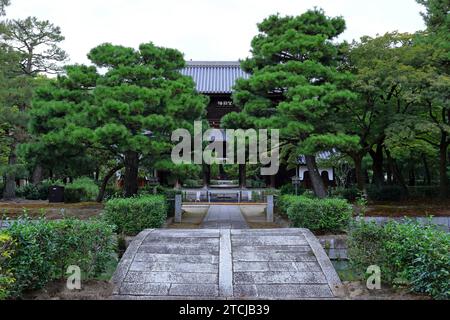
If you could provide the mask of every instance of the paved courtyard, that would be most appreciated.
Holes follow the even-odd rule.
[[[208,229],[247,229],[249,228],[242,214],[239,206],[229,205],[211,205],[206,216],[202,223],[201,228]]]
[[[137,236],[124,255],[114,276],[115,291],[115,299],[319,299],[332,299],[336,297],[336,289],[341,283],[331,263],[317,239],[310,231],[303,229],[227,229],[173,230],[161,229],[144,231]]]

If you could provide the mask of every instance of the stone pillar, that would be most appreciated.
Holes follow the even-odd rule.
[[[267,198],[267,202],[266,217],[266,221],[269,223],[273,223],[274,221],[274,196],[272,195],[268,195]]]
[[[181,223],[182,221],[182,195],[178,194],[176,195],[175,196],[175,223]]]

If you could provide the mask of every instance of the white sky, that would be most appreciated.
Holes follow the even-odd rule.
[[[271,14],[275,13],[297,15],[315,6],[323,8],[328,16],[342,15],[346,19],[347,29],[342,38],[351,41],[365,35],[373,36],[390,31],[412,32],[424,29],[424,24],[419,12],[424,9],[413,0],[159,0],[77,0],[73,1],[61,0],[12,0],[12,4],[7,10],[7,18],[25,18],[29,16],[36,16],[40,19],[48,20],[61,27],[63,34],[66,38],[62,46],[70,55],[71,63],[88,63],[86,55],[90,49],[104,42],[136,47],[141,43],[152,41],[157,45],[176,48],[183,52],[187,60],[237,60],[249,56],[250,42],[257,31],[256,24]]]

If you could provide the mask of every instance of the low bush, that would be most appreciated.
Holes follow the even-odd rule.
[[[113,232],[114,227],[100,220],[83,221],[71,219],[55,221],[41,220],[37,222],[26,220],[20,220],[16,222],[9,228],[2,232],[14,241],[14,251],[9,259],[0,263],[0,270],[10,270],[15,281],[9,284],[8,292],[9,297],[16,298],[21,296],[25,291],[43,288],[50,281],[64,278],[67,266],[74,265],[80,267],[83,277],[88,279],[99,275],[105,271],[108,263],[114,256],[117,249]]]
[[[112,199],[106,202],[103,216],[106,221],[117,226],[117,232],[121,234],[131,235],[135,235],[145,229],[152,228],[160,228],[166,220],[168,207],[165,196],[155,195],[144,195],[134,198],[122,198]]]
[[[367,193],[370,200],[375,201],[400,201],[406,198],[407,196],[407,192],[400,186],[394,186],[396,185],[388,186],[384,186],[380,187],[371,185],[367,189]]]
[[[348,244],[350,262],[353,268],[359,272],[361,276],[365,274],[368,267],[372,265],[380,266],[383,281],[390,284],[407,283],[414,292],[427,294],[437,299],[450,299],[450,234],[444,231],[439,230],[433,225],[422,225],[416,222],[409,221],[405,223],[391,222],[382,227],[373,223],[360,221],[352,225]]]
[[[5,233],[0,233],[0,300],[7,299],[10,295],[10,289],[11,285],[15,282],[13,275],[10,269],[6,267],[9,262],[14,251],[14,242],[11,236]]]
[[[331,197],[340,198],[345,199],[351,202],[353,202],[357,200],[360,195],[360,190],[356,187],[349,187],[345,188],[341,187],[337,187],[337,188],[330,189],[329,193]]]
[[[201,188],[203,186],[203,182],[200,180],[188,179],[184,181],[183,186],[187,188]]]
[[[276,205],[280,213],[286,216],[287,216],[287,211],[291,204],[298,199],[298,197],[294,195],[284,194],[277,198]]]
[[[291,183],[287,183],[289,184],[283,185],[280,189],[281,196],[282,195],[295,195],[296,193],[295,186]],[[302,187],[298,186],[297,190],[297,194],[300,195],[302,195],[306,190]]]
[[[261,180],[251,179],[247,179],[246,183],[246,187],[249,188],[264,188],[266,187],[266,183],[265,182]]]
[[[84,202],[95,201],[97,196],[99,192],[99,188],[97,184],[93,180],[89,178],[84,177],[75,180],[71,183],[65,186],[64,195],[64,199],[66,203],[73,203]]]
[[[331,198],[325,199],[312,199],[301,196],[294,200],[293,200],[287,210],[287,214],[294,227],[301,228],[306,228],[312,231],[329,232],[337,232],[344,231],[348,226],[353,213],[353,209],[345,199],[335,199]]]
[[[286,214],[294,227],[303,228],[307,228],[313,231],[328,232],[339,232],[343,231],[347,228],[353,213],[352,207],[346,200],[333,198],[325,199],[310,198],[303,196],[282,195],[277,199],[277,207],[282,214]]]
[[[58,181],[46,180],[41,183],[36,185],[32,184],[30,184],[17,188],[16,193],[17,197],[22,198],[24,198],[28,200],[47,200],[48,198],[49,193],[49,189],[51,186],[58,185],[63,185],[62,183]]]

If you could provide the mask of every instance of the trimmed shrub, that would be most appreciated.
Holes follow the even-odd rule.
[[[265,182],[261,180],[251,179],[247,179],[246,183],[246,187],[249,188],[264,188],[266,187],[266,183]]]
[[[385,237],[385,231],[383,227],[374,222],[366,222],[362,220],[360,221],[351,223],[350,232],[348,239],[348,254],[352,268],[357,272],[359,276],[363,278],[368,267],[372,265],[376,265],[381,266],[385,264],[385,258],[382,252],[382,244]]]
[[[360,193],[361,193],[357,187],[352,187],[346,188],[339,187],[331,189],[330,190],[329,192],[331,197],[333,197],[345,199],[352,202],[356,201],[360,195]]]
[[[298,196],[286,194],[279,197],[278,197],[276,202],[276,206],[281,214],[287,216],[287,211],[291,204],[298,199]]]
[[[287,214],[292,223],[293,226],[299,228],[306,228],[312,231],[329,232],[338,232],[346,230],[352,217],[353,211],[352,207],[345,199],[335,199],[331,198],[327,199],[312,199],[302,196],[299,197],[289,198],[287,206]]]
[[[79,266],[85,278],[91,278],[105,271],[108,263],[115,254],[116,246],[113,231],[114,227],[100,220],[83,221],[68,219],[67,220],[53,221],[41,220],[37,222],[22,220],[16,222],[4,232],[14,241],[14,252],[9,260],[0,265],[1,269],[11,270],[15,281],[10,286],[9,290],[10,297],[15,298],[20,297],[24,291],[39,289],[43,288],[50,281],[63,278],[67,267],[71,265]]]
[[[295,190],[295,186],[291,183],[290,183],[283,185],[280,189],[281,196],[282,195],[294,195],[296,194]],[[298,191],[298,195],[302,195],[306,190],[302,187],[298,186],[297,193]]]
[[[189,188],[201,188],[203,183],[201,180],[187,179],[186,179],[183,184],[184,187]]]
[[[450,299],[450,234],[431,225],[422,225],[416,222],[409,221],[405,223],[391,222],[383,226],[361,221],[352,225],[349,241],[349,256],[351,265],[360,275],[364,275],[368,266],[377,265],[381,267],[382,279],[388,284],[407,283],[414,292],[427,294],[437,299]]]
[[[64,195],[64,199],[66,203],[73,203],[84,202],[95,201],[97,196],[99,192],[99,188],[97,184],[93,180],[89,178],[84,177],[75,180],[71,183],[65,186]]]
[[[2,232],[0,235],[0,300],[4,300],[10,296],[10,289],[11,285],[15,282],[12,272],[6,266],[9,262],[14,251],[14,242],[12,238],[7,233]]]
[[[41,183],[36,185],[30,184],[17,188],[16,195],[20,198],[24,198],[28,200],[47,200],[49,193],[49,188],[56,185],[61,186],[65,185],[59,181],[46,180]]]
[[[119,198],[110,200],[106,202],[105,208],[103,216],[105,220],[117,226],[117,232],[121,234],[135,235],[144,230],[150,228],[159,228],[163,225],[167,218],[167,204],[165,196],[153,195],[143,195],[143,196],[132,198]]]
[[[370,200],[375,201],[400,201],[406,198],[407,194],[404,189],[400,186],[394,186],[396,185],[379,187],[371,185],[367,189],[367,193]]]

